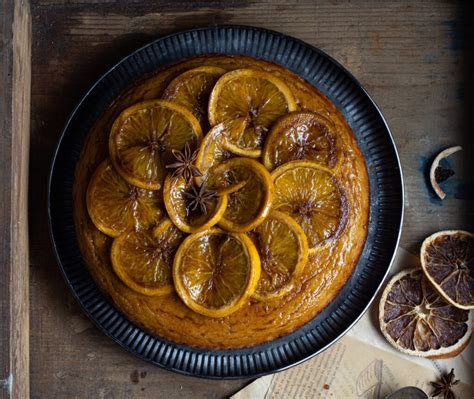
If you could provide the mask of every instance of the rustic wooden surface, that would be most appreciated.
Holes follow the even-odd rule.
[[[247,24],[277,30],[304,40],[324,50],[343,64],[359,79],[381,108],[392,131],[399,150],[405,176],[406,208],[402,246],[416,253],[423,238],[434,231],[446,228],[463,228],[473,230],[474,214],[474,178],[472,174],[473,134],[474,44],[472,10],[468,3],[408,1],[398,2],[340,1],[200,1],[196,2],[149,0],[139,2],[123,1],[83,1],[43,0],[32,3],[33,33],[33,58],[30,203],[31,386],[32,398],[147,398],[224,397],[243,386],[247,381],[207,381],[176,375],[153,367],[125,352],[101,333],[84,317],[65,286],[53,256],[47,230],[46,197],[47,176],[54,146],[67,117],[80,97],[101,73],[131,51],[153,39],[177,30],[214,24]],[[447,184],[448,199],[443,202],[436,200],[427,186],[425,176],[427,163],[440,149],[453,144],[463,145],[465,149],[450,160],[457,173]]]
[[[14,3],[8,0],[0,0],[0,52],[1,56],[0,71],[0,238],[0,398],[27,398],[29,394],[29,344],[28,277],[29,273],[27,204],[29,140],[30,133],[31,33],[30,11],[28,2],[19,1]]]

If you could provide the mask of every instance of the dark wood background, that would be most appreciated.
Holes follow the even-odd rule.
[[[28,200],[28,168],[30,125],[31,55],[31,16],[28,2],[0,0],[0,228],[0,398],[29,398],[29,297],[28,220],[27,216]]]
[[[82,1],[43,0],[32,2],[32,104],[29,201],[30,221],[30,337],[31,393],[33,398],[176,398],[195,397],[218,398],[229,395],[244,385],[246,381],[207,381],[173,374],[151,366],[127,353],[96,329],[85,317],[68,292],[53,255],[47,228],[46,197],[47,176],[54,147],[66,118],[85,91],[104,71],[133,50],[154,39],[174,31],[215,24],[246,24],[277,30],[303,40],[324,50],[348,68],[361,82],[381,108],[393,133],[400,154],[405,180],[406,200],[405,219],[401,246],[413,252],[417,252],[424,237],[439,229],[460,228],[473,230],[474,216],[473,136],[474,108],[474,60],[473,9],[468,2],[434,1],[394,1],[390,2],[348,1],[177,1],[149,0],[137,2],[124,0]],[[442,202],[436,199],[427,185],[425,168],[439,150],[455,144],[464,146],[464,151],[453,156],[450,163],[457,173],[447,184],[448,198]]]

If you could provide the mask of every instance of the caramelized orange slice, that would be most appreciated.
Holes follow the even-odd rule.
[[[183,177],[174,178],[169,175],[165,180],[163,191],[164,203],[169,216],[175,225],[181,230],[187,233],[194,233],[206,230],[218,223],[222,218],[226,210],[228,199],[226,195],[208,195],[207,198],[203,198],[203,204],[200,204],[197,198],[201,191],[206,189],[205,186],[198,186],[193,182],[187,183]]]
[[[130,185],[117,173],[109,160],[105,160],[99,166],[91,178],[87,191],[86,200],[88,212],[94,225],[102,232],[107,235],[112,237],[116,237],[128,230],[139,230],[146,229],[158,222],[163,216],[161,193],[138,188]]]
[[[213,127],[202,140],[195,164],[203,176],[196,179],[200,183],[204,178],[213,167],[226,160],[237,156],[225,148],[226,137],[234,128],[243,129],[245,122],[244,118],[236,118],[238,119],[223,122]]]
[[[187,142],[196,149],[202,138],[202,134],[200,124],[190,111],[178,104],[163,100],[153,100],[139,103],[124,110],[115,121],[112,127],[109,142],[109,150],[112,162],[117,170],[129,183],[142,188],[153,190],[159,189],[166,174],[165,166],[173,162],[172,149],[182,151]]]
[[[290,161],[295,160],[308,160],[313,161],[327,168],[334,168],[341,157],[340,150],[337,145],[338,140],[334,126],[332,122],[320,115],[312,112],[305,111],[291,113],[283,116],[276,121],[266,139],[262,155],[264,165],[270,170]]]
[[[295,220],[283,213],[276,211],[271,211],[266,219],[257,227],[248,234],[255,245],[259,254],[261,263],[261,274],[257,288],[253,295],[254,298],[263,301],[282,296],[288,293],[294,286],[295,280],[301,273],[308,259],[308,246],[305,233]]]
[[[229,132],[226,145],[227,149],[238,155],[256,158],[260,156],[263,143],[272,124],[281,116],[296,109],[296,103],[292,92],[284,82],[270,73],[249,69],[241,69],[226,73],[218,80],[211,93],[209,100],[209,123],[213,126],[225,121],[233,120],[239,118],[244,118],[246,122],[244,129],[236,128]]]
[[[139,293],[150,296],[164,295],[173,291],[172,266],[174,254],[185,235],[173,225],[169,219],[165,218],[154,230],[143,232],[126,232],[114,240],[111,249],[111,263],[116,274],[129,288]]]
[[[219,226],[226,230],[236,232],[246,232],[251,230],[258,226],[265,218],[268,214],[272,203],[273,193],[273,185],[271,177],[269,173],[263,165],[252,159],[239,157],[225,161],[216,166],[207,178],[206,183],[212,190],[227,192],[229,200],[226,210],[222,218],[219,222]]]
[[[216,82],[227,70],[214,66],[202,66],[187,71],[181,74],[171,81],[165,90],[163,95],[163,99],[175,102],[183,106],[193,113],[194,116],[198,119],[201,124],[207,124],[207,111],[209,96]]]
[[[256,248],[250,239],[243,234],[225,232],[216,228],[188,236],[179,247],[174,260],[173,269],[173,279],[177,293],[186,305],[195,312],[210,317],[224,317],[236,311],[245,304],[253,293],[260,277],[260,261]]]
[[[328,170],[311,161],[291,161],[274,170],[272,176],[275,188],[274,193],[273,208],[289,215],[297,221],[304,231],[307,237],[310,251],[335,238],[341,233],[346,223],[348,211],[348,204],[342,188],[335,176]]]

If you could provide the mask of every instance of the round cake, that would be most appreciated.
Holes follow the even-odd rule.
[[[354,136],[343,116],[328,99],[314,87],[288,70],[269,62],[242,56],[209,55],[186,60],[146,76],[122,93],[97,120],[87,138],[76,168],[74,187],[74,220],[81,253],[97,285],[126,317],[149,332],[170,341],[199,348],[228,349],[255,346],[289,334],[311,320],[333,300],[354,270],[366,241],[369,212],[369,184],[365,163]]]

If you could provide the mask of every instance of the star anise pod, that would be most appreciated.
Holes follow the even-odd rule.
[[[441,378],[441,382],[431,382],[434,388],[434,392],[430,395],[433,397],[441,396],[442,395],[444,399],[455,399],[455,396],[451,389],[455,385],[459,383],[459,380],[455,380],[454,369],[451,369],[450,374],[444,374]]]
[[[196,211],[199,207],[201,212],[206,215],[207,211],[207,208],[212,199],[216,197],[216,192],[209,190],[202,184],[198,189],[193,183],[191,186],[191,192],[184,191],[184,195],[190,200],[187,206],[187,211]]]
[[[197,176],[201,176],[201,172],[199,170],[194,164],[196,160],[198,154],[198,150],[192,152],[190,147],[188,143],[186,143],[183,151],[173,149],[172,153],[176,160],[176,162],[165,166],[168,169],[174,169],[172,176],[174,178],[182,176],[186,182],[189,182],[192,178]]]

